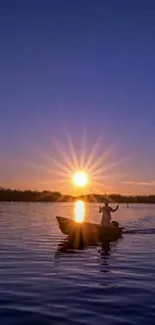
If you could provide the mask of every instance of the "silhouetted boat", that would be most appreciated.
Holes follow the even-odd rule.
[[[102,228],[104,227],[100,226],[102,225],[85,222],[79,223],[71,219],[70,219],[63,217],[57,216],[58,224],[59,224],[59,228],[63,234],[68,235],[68,238],[70,242],[80,241],[81,242],[88,245],[93,244],[91,245],[98,243],[96,242],[105,241],[114,241],[120,238],[122,234],[123,227],[119,227],[119,226],[118,222],[113,222],[110,226]]]

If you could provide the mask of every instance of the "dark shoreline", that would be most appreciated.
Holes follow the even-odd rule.
[[[155,195],[133,195],[127,196],[119,194],[108,194],[110,195],[102,194],[104,195],[98,194],[90,194],[78,196],[64,195],[59,192],[42,191],[42,192],[38,191],[26,190],[4,189],[0,189],[0,202],[54,202],[73,202],[78,199],[82,199],[87,202],[98,203],[103,203],[105,199],[108,199],[112,204],[112,202],[117,203],[122,203],[127,204],[134,203],[141,204],[139,203],[146,204],[155,204]]]

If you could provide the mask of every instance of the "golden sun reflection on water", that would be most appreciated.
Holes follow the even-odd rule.
[[[85,203],[81,200],[79,200],[75,202],[74,213],[74,217],[75,221],[80,223],[84,221],[85,211]]]

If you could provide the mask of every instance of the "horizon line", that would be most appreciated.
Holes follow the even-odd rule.
[[[29,189],[13,188],[7,187],[7,188],[0,186],[0,191],[9,191],[28,192],[47,193],[52,193],[50,194],[58,193],[62,196],[69,196],[74,198],[77,197],[92,196],[94,195],[99,196],[103,196],[107,197],[111,195],[121,196],[130,197],[139,196],[143,197],[150,196],[155,196],[155,192],[154,194],[140,194],[136,193],[135,195],[134,193],[128,194],[130,193],[125,194],[116,192],[106,193],[86,193],[77,195],[69,194],[65,194],[60,192],[62,191],[56,190],[45,190]]]

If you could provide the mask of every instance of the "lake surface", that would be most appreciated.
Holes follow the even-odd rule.
[[[81,251],[74,251],[66,253],[58,253],[58,247],[65,236],[59,230],[55,216],[60,215],[69,217],[73,216],[74,205],[70,203],[61,204],[39,203],[0,203],[0,324],[5,325],[28,324],[32,325],[63,324],[117,325],[126,324],[154,324],[155,318],[155,205],[132,205],[128,208],[123,204],[113,217],[129,230],[132,229],[138,231],[133,234],[125,234],[122,239],[112,244],[109,252],[105,252],[101,247],[89,247]],[[94,204],[86,204],[86,220],[99,222],[98,205]]]

